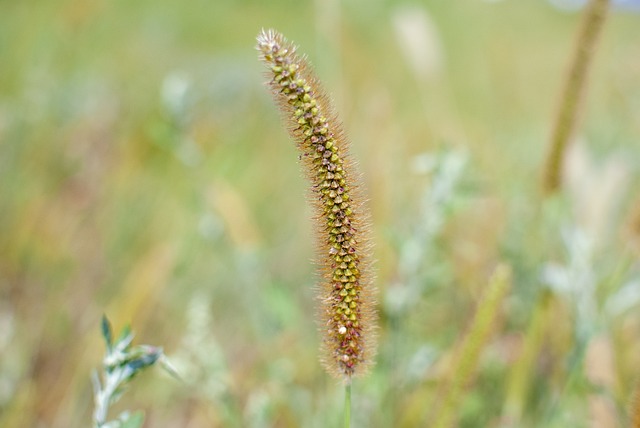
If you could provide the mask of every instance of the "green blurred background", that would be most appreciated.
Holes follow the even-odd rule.
[[[541,198],[539,183],[551,125],[579,22],[579,13],[557,10],[544,1],[366,1],[94,0],[0,1],[0,427],[88,427],[92,408],[91,371],[99,367],[104,350],[98,330],[104,312],[118,329],[130,322],[139,342],[161,345],[184,379],[181,383],[155,370],[142,375],[113,410],[145,409],[148,427],[338,427],[342,416],[342,388],[319,367],[314,313],[312,229],[296,152],[263,85],[265,78],[253,44],[261,28],[277,28],[308,54],[345,123],[370,202],[381,314],[378,364],[370,376],[354,383],[354,427],[427,426],[448,367],[494,265],[501,260],[514,268],[514,283],[457,413],[459,427],[541,427],[624,426],[627,403],[640,369],[640,281],[635,244],[640,234],[640,170],[640,15],[615,10],[606,24],[592,73],[581,124],[568,159],[564,191],[553,198]],[[521,373],[514,369],[526,350],[531,322],[540,317],[531,364]],[[551,302],[542,309],[536,304],[544,294]]]

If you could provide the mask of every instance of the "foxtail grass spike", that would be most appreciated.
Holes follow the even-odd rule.
[[[352,377],[364,374],[373,362],[375,351],[375,291],[373,287],[368,225],[369,217],[358,185],[359,177],[349,156],[348,142],[326,96],[323,92],[305,57],[296,54],[296,47],[274,30],[262,31],[257,38],[257,51],[267,68],[268,85],[299,150],[303,169],[310,183],[310,200],[315,210],[316,245],[317,259],[322,278],[319,288],[319,324],[323,338],[322,362],[329,373],[348,382]]]
[[[546,195],[550,195],[561,189],[563,168],[565,153],[577,121],[578,112],[586,85],[587,76],[592,61],[596,43],[601,32],[609,5],[609,0],[590,0],[586,7],[576,43],[573,56],[566,79],[564,89],[562,93],[551,136],[549,151],[547,156],[543,180],[543,190]]]

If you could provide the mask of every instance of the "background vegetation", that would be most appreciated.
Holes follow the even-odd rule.
[[[0,2],[0,427],[65,427],[89,425],[92,405],[90,371],[99,365],[105,349],[99,334],[100,317],[106,313],[118,329],[131,322],[140,342],[161,345],[186,382],[180,383],[155,369],[141,376],[116,409],[145,409],[148,427],[246,426],[250,427],[339,426],[343,389],[325,374],[317,361],[318,338],[314,317],[311,229],[295,152],[265,89],[253,41],[260,28],[277,28],[307,51],[345,123],[362,170],[372,210],[381,315],[379,359],[372,375],[353,384],[354,427],[420,426],[427,423],[451,358],[470,320],[493,267],[501,260],[514,268],[513,284],[457,414],[460,427],[510,426],[525,427],[624,426],[627,404],[640,368],[640,268],[634,247],[640,232],[640,120],[640,46],[637,14],[615,9],[606,25],[592,73],[580,128],[570,154],[563,193],[544,199],[539,189],[549,133],[580,14],[559,10],[542,1],[285,1],[54,0]]]

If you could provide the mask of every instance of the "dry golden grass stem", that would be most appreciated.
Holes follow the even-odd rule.
[[[593,59],[596,44],[602,30],[609,4],[609,0],[590,0],[586,7],[571,61],[557,112],[553,129],[551,134],[549,151],[547,156],[543,180],[543,191],[545,195],[551,195],[560,189],[562,185],[562,176],[565,153],[575,128],[580,105],[584,95],[589,69]]]
[[[299,151],[303,169],[310,183],[310,199],[315,211],[316,244],[317,260],[322,277],[318,295],[320,304],[319,323],[323,338],[323,364],[329,373],[348,382],[354,376],[363,374],[373,362],[375,350],[375,299],[368,233],[368,214],[359,187],[359,177],[349,156],[349,145],[341,126],[306,59],[296,53],[296,47],[274,30],[261,32],[257,39],[260,58],[267,66],[268,84]]]

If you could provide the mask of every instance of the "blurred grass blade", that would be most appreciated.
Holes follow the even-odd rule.
[[[102,334],[106,344],[107,349],[109,352],[111,351],[113,342],[112,329],[110,324],[106,316],[104,314],[102,317],[101,324]]]
[[[505,265],[500,265],[496,269],[484,293],[468,332],[463,339],[455,361],[450,371],[450,378],[444,389],[444,393],[438,400],[439,404],[435,416],[428,425],[434,428],[447,428],[453,425],[455,419],[459,412],[460,406],[464,396],[464,388],[477,368],[480,356],[493,330],[497,316],[511,283],[511,269]]]

